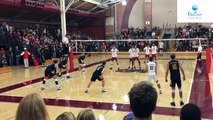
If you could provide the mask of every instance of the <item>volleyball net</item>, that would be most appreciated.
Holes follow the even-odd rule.
[[[74,53],[110,53],[113,46],[118,49],[119,53],[128,53],[128,51],[133,45],[139,48],[140,52],[144,52],[144,48],[147,46],[151,47],[150,48],[154,45],[158,48],[157,51],[160,52],[160,51],[164,53],[179,52],[186,52],[184,51],[191,52],[197,52],[197,50],[200,44],[202,47],[204,51],[208,46],[208,39],[202,38],[191,38],[189,39],[134,39],[114,40],[76,40],[72,41],[72,46],[76,46],[75,47]]]

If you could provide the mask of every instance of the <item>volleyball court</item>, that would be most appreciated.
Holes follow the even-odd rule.
[[[183,83],[183,100],[186,104],[190,101],[191,97],[190,93],[191,93],[193,86],[194,74],[196,73],[195,68],[198,61],[199,63],[198,54],[198,47],[202,45],[201,61],[209,60],[206,55],[209,54],[206,50],[208,41],[204,39],[150,39],[146,40],[77,40],[70,43],[74,46],[73,53],[77,56],[86,55],[85,60],[86,68],[85,66],[85,71],[80,71],[79,67],[79,63],[77,59],[73,59],[73,63],[71,64],[74,69],[70,74],[72,78],[68,80],[63,77],[59,79],[59,84],[61,84],[62,90],[58,92],[55,87],[53,80],[48,81],[48,86],[47,90],[41,91],[38,90],[42,82],[35,83],[28,85],[29,89],[24,87],[18,89],[3,93],[3,95],[10,95],[16,93],[16,96],[24,96],[30,93],[35,92],[39,92],[44,98],[59,99],[71,100],[96,102],[105,103],[111,103],[115,106],[118,104],[124,105],[128,103],[128,96],[127,94],[130,88],[136,83],[140,81],[144,81],[147,73],[145,72],[146,64],[149,60],[149,57],[156,57],[155,61],[157,65],[157,77],[161,85],[162,93],[163,94],[159,94],[159,97],[157,105],[159,107],[170,108],[171,96],[171,90],[168,82],[165,82],[165,78],[166,68],[171,54],[175,53],[177,58],[185,71],[186,79]],[[107,92],[102,94],[100,90],[101,86],[99,82],[95,82],[91,87],[88,93],[84,93],[85,88],[90,80],[92,74],[98,66],[102,61],[106,61],[106,69],[103,75],[106,81],[106,86]],[[157,85],[152,81],[151,81],[156,88],[157,90]],[[133,47],[133,53],[131,56],[130,52]],[[178,95],[174,100],[179,101]],[[153,54],[152,48],[157,50]],[[182,106],[178,105],[175,107],[179,108]],[[39,74],[43,75],[43,70]],[[210,90],[210,86],[205,88]],[[80,107],[76,105],[76,106],[72,104],[71,106]],[[122,106],[121,108],[117,108],[122,111]],[[208,81],[207,84],[211,84]],[[147,52],[145,47],[147,47]]]
[[[192,39],[139,39],[133,40],[129,39],[123,40],[77,40],[72,42],[76,47],[74,53],[79,54],[85,54],[89,57],[93,57],[95,59],[99,59],[101,58],[109,61],[107,64],[107,69],[111,72],[115,72],[116,78],[119,79],[131,79],[137,78],[138,82],[139,81],[145,80],[146,72],[145,68],[151,56],[157,64],[157,69],[158,77],[159,81],[163,83],[163,89],[169,90],[169,85],[165,83],[165,77],[166,67],[170,59],[170,55],[173,53],[176,54],[176,58],[180,63],[183,67],[186,72],[186,82],[183,82],[184,86],[183,90],[185,91],[185,101],[189,103],[190,97],[190,93],[192,86],[195,71],[196,63],[208,58],[206,50],[208,45],[208,40],[203,38],[194,38]],[[129,74],[129,77],[124,77],[123,73],[124,74]],[[167,96],[170,96],[168,91],[166,91]],[[112,78],[112,73],[111,75],[106,77]],[[207,68],[211,65],[207,64]]]

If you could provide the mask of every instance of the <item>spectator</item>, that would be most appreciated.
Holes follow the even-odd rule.
[[[8,66],[7,65],[6,57],[4,56],[0,56],[0,67]]]
[[[106,45],[103,41],[101,47],[102,52],[106,52],[107,45],[106,47]]]
[[[184,105],[181,110],[180,115],[180,120],[201,120],[201,113],[200,108],[196,105],[191,103],[187,103],[189,104]]]
[[[130,107],[133,112],[134,116],[134,120],[144,120],[142,119],[151,120],[152,118],[152,112],[155,110],[156,106],[157,98],[158,96],[156,90],[152,85],[150,82],[146,81],[142,81],[134,85],[129,92]],[[131,118],[128,119],[131,120]]]
[[[93,109],[85,109],[81,111],[80,112],[77,117],[77,120],[96,120],[95,116],[92,110]]]
[[[65,112],[63,113],[56,118],[56,120],[76,120],[76,119],[73,113],[71,112]]]
[[[14,52],[16,64],[17,65],[21,64],[20,63],[20,54],[21,54],[18,46],[16,46]]]
[[[30,54],[26,48],[23,49],[25,50],[21,53],[21,57],[23,54],[24,62],[24,67],[27,68],[29,67],[29,56]]]
[[[45,106],[44,100],[42,98],[39,94],[33,93],[34,94],[30,94],[24,97],[19,104],[18,108],[16,112],[16,116],[15,120],[49,120],[49,116]]]
[[[10,47],[8,52],[9,64],[11,66],[15,65],[14,64],[14,56],[13,52],[12,47]]]
[[[1,58],[2,56],[6,56],[6,54],[4,48],[1,48],[0,53]]]

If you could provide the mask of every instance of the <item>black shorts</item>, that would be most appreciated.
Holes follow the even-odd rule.
[[[79,64],[84,64],[84,61],[79,59],[78,60]]]
[[[52,78],[55,74],[50,71],[46,70],[45,73],[45,77],[47,77]]]
[[[172,79],[174,80],[171,79],[170,87],[171,85],[172,88],[176,88],[175,87],[177,83],[178,88],[181,88],[182,86],[181,80],[179,79]]]
[[[60,69],[65,69],[67,68],[59,64],[58,67]]]
[[[101,75],[93,74],[91,78],[91,81],[95,82],[98,78],[99,81],[101,81],[105,78],[101,77]]]

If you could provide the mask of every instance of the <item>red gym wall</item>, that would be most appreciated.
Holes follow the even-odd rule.
[[[81,32],[86,34],[92,37],[92,39],[105,39],[105,17],[101,17],[99,18],[92,18],[85,23],[80,26],[79,29]]]

